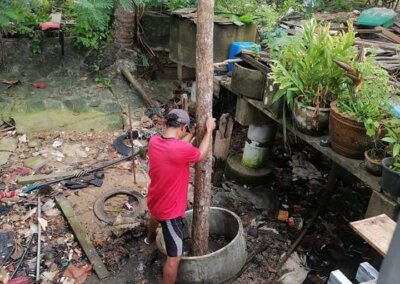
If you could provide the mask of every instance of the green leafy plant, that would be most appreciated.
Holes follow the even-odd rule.
[[[394,162],[391,167],[394,170],[400,173],[400,119],[398,118],[394,118],[390,120],[385,124],[388,132],[384,138],[382,138],[382,141],[387,142],[391,147],[391,154],[394,159]]]
[[[79,1],[67,0],[63,7],[68,11],[67,17],[75,20],[75,25],[70,31],[72,35],[76,37],[77,44],[88,48],[101,49],[103,41],[107,41],[110,39],[109,24],[111,18],[113,6],[113,0],[83,0]]]
[[[70,29],[70,33],[75,36],[78,45],[93,49],[100,50],[104,47],[104,42],[108,42],[111,40],[110,29],[110,24],[114,8],[118,3],[125,10],[129,11],[133,9],[135,5],[140,6],[156,2],[156,0],[81,0],[77,1],[73,0],[66,0],[62,7],[66,10],[65,17],[75,21],[75,25]]]
[[[99,84],[101,84],[102,87],[107,89],[111,89],[112,83],[110,78],[104,76],[100,76],[99,74],[99,76],[95,78],[95,82]]]
[[[40,53],[40,40],[41,36],[38,28],[40,23],[48,20],[50,16],[50,11],[53,5],[52,1],[44,0],[22,0],[20,1],[0,0],[0,38],[4,35],[12,36],[15,35],[23,35],[32,38],[32,49],[33,53]]]
[[[186,8],[192,8],[196,7],[197,2],[196,1],[188,0],[168,0],[167,2],[167,6],[170,11],[179,10],[177,9]]]
[[[357,120],[364,123],[367,136],[374,137],[385,119],[389,117],[389,96],[397,91],[395,88],[389,84],[389,76],[386,70],[380,67],[373,56],[365,56],[364,50],[361,49],[358,56],[352,60],[351,66],[338,61],[337,64],[347,72],[347,76],[352,80],[342,85],[344,91],[339,93],[337,101],[337,106],[340,112],[344,113]]]
[[[329,35],[330,25],[323,26],[312,19],[303,26],[303,32],[291,37],[286,38],[287,44],[280,47],[280,51],[274,53],[275,58],[272,60],[271,73],[270,78],[280,87],[274,97],[274,102],[284,97],[290,108],[293,108],[295,98],[302,96],[302,105],[320,107],[328,105],[329,101],[335,99],[338,94],[343,91],[341,87],[348,80],[341,69],[334,62],[334,60],[341,59],[349,60],[355,56],[357,52],[353,45],[355,39],[355,35],[352,24],[348,23],[349,28],[347,32],[343,32],[336,35]]]

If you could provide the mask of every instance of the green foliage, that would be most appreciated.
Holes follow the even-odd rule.
[[[275,83],[279,85],[279,89],[274,98],[275,102],[283,96],[291,109],[296,97],[302,96],[302,101],[305,105],[322,106],[335,98],[342,91],[341,87],[343,83],[347,82],[347,78],[339,67],[334,62],[334,60],[342,59],[349,60],[355,56],[357,52],[354,46],[355,35],[352,24],[349,21],[349,31],[345,33],[343,32],[333,36],[329,34],[330,26],[323,26],[312,19],[305,24],[303,32],[291,37],[285,37],[287,44],[280,47],[279,51],[273,53],[275,57],[272,61],[272,72],[270,76]]]
[[[366,2],[368,1],[362,0],[318,0],[317,3],[317,10],[324,11],[328,11],[335,12],[344,11],[348,12],[353,10],[356,9],[360,9],[366,7]]]
[[[97,83],[102,85],[102,87],[107,89],[111,89],[112,83],[111,84],[111,79],[107,77],[103,76],[100,76],[99,74],[99,76],[95,78],[95,82],[97,82]]]
[[[145,54],[141,54],[140,56],[142,65],[142,67],[146,69],[150,67],[149,59],[148,58]]]
[[[32,52],[35,54],[40,54],[41,52],[41,47],[42,33],[38,32],[34,32],[36,33],[33,33],[32,42]]]
[[[287,0],[283,2],[281,7],[279,7],[279,12],[281,15],[285,15],[288,11],[290,8],[297,12],[302,12],[304,11],[304,7],[302,3],[301,3],[297,0]]]
[[[113,0],[83,0],[77,1],[71,0],[67,0],[64,5],[64,7],[68,12],[68,18],[75,19],[75,26],[70,31],[72,35],[76,37],[77,44],[85,47],[99,50],[102,46],[102,42],[110,39],[109,24],[111,18],[113,6]]]
[[[367,131],[367,135],[374,137],[383,120],[389,115],[389,96],[397,91],[389,83],[389,76],[386,70],[380,67],[372,55],[365,58],[364,62],[353,62],[357,59],[353,59],[352,67],[360,74],[361,84],[357,87],[354,83],[350,81],[343,85],[343,92],[339,93],[338,98],[337,106],[340,111],[363,123]]]
[[[276,8],[275,5],[262,5],[257,11],[257,23],[258,23],[260,27],[260,31],[262,39],[266,39],[268,36],[268,34],[272,32],[276,27],[282,15]]]
[[[195,8],[197,4],[197,1],[191,0],[168,0],[167,2],[167,6],[170,11],[179,10],[177,9],[186,8]]]
[[[24,0],[18,1],[4,0],[0,0],[0,34],[15,35],[15,34],[22,35],[32,38],[32,53],[41,53],[40,45],[41,39],[41,35],[38,31],[39,23],[49,20],[50,11],[53,5],[52,1],[44,0]]]
[[[394,162],[392,165],[392,169],[400,173],[400,118],[394,118],[390,120],[385,124],[387,131],[388,131],[386,136],[381,140],[390,144],[391,148],[391,152],[393,159],[394,157]]]

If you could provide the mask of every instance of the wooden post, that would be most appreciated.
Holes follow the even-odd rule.
[[[188,97],[186,93],[183,93],[181,96],[181,108],[187,112],[188,112]]]
[[[197,135],[196,140],[201,141],[205,133],[205,123],[207,118],[212,116],[213,77],[213,34],[214,0],[198,0],[198,12],[197,31],[196,62],[197,100],[196,98],[197,105],[196,109]],[[210,210],[211,188],[212,158],[212,151],[210,150],[208,156],[203,160],[196,164],[195,173],[194,198],[193,221],[192,229],[193,245],[193,255],[204,255],[208,253],[209,220]]]
[[[215,141],[214,146],[214,158],[215,156],[213,175],[212,182],[215,186],[219,186],[221,184],[227,157],[228,157],[232,131],[234,122],[232,118],[229,113],[224,113],[219,120],[219,127],[216,133]]]

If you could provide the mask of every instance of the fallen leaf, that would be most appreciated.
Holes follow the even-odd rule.
[[[46,221],[44,218],[39,217],[38,219],[39,223],[43,230],[44,231],[46,231],[46,229],[48,225],[47,219]]]
[[[89,78],[87,77],[83,76],[85,77],[81,77],[80,76],[79,81],[85,81]]]
[[[3,267],[0,267],[0,283],[8,283],[9,277],[7,270]]]
[[[75,284],[80,284],[84,283],[87,277],[87,276],[91,274],[92,266],[87,264],[81,267],[78,267],[72,264],[69,264],[63,275],[64,277],[68,278],[73,279]]]
[[[44,214],[48,217],[52,217],[59,216],[61,214],[60,210],[57,209],[57,208],[54,208],[44,211]]]
[[[19,80],[3,80],[2,82],[3,84],[12,85],[16,84],[21,81]]]
[[[19,259],[22,256],[23,252],[23,248],[21,244],[20,245],[20,240],[16,240],[14,251],[12,255],[11,256],[12,259],[15,260]]]
[[[104,84],[100,83],[99,83],[95,85],[97,88],[104,88]]]
[[[37,208],[32,208],[22,219],[22,221],[25,221],[32,217],[37,211]]]
[[[54,200],[53,199],[49,199],[44,205],[42,205],[41,209],[43,210],[41,211],[46,211],[51,209],[54,208],[55,204]]]
[[[47,271],[46,271],[41,274],[41,279],[46,280],[50,282],[54,282],[53,281],[55,277],[58,273],[58,271],[51,272]]]
[[[21,83],[21,81],[19,80],[3,80],[2,83],[8,85],[7,88],[7,89],[11,88],[11,87]]]
[[[21,277],[17,277],[12,279],[7,282],[7,284],[23,284],[32,283],[32,278],[31,278],[27,276],[19,276]]]

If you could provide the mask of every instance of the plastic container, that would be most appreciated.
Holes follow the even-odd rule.
[[[388,193],[393,196],[398,197],[400,196],[400,173],[395,171],[394,170],[390,168],[394,161],[392,157],[387,157],[389,158],[384,158],[382,161],[382,190],[387,193]]]
[[[384,8],[380,8],[374,7],[376,8],[371,8],[363,11],[360,15],[358,19],[358,23],[359,25],[370,26],[374,27],[377,26],[382,26],[387,28],[392,26],[395,22],[396,21],[397,13],[391,9]]]
[[[252,49],[255,44],[255,42],[232,42],[230,47],[229,54],[229,59],[232,59],[237,58],[241,51],[242,50],[252,50]],[[228,72],[231,72],[233,69],[234,64],[233,63],[229,63],[228,66]],[[256,47],[258,51],[261,51],[261,47],[258,43],[256,46]]]

